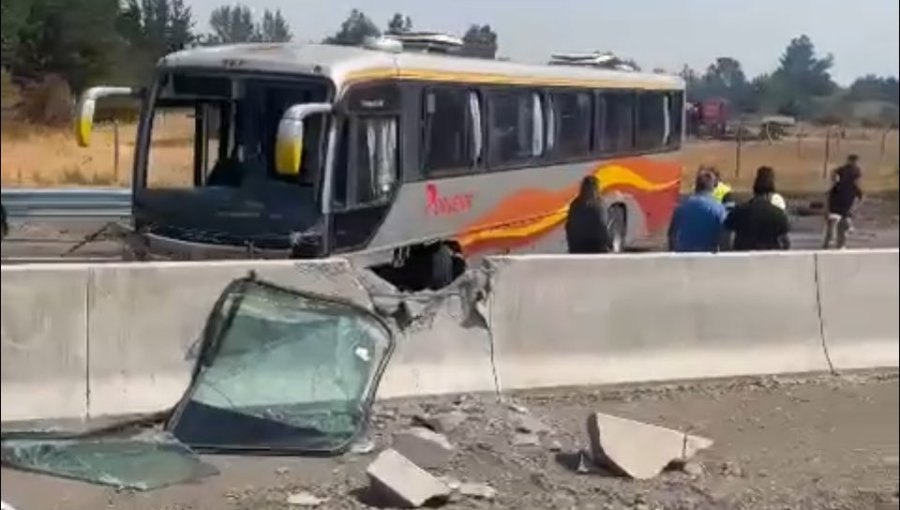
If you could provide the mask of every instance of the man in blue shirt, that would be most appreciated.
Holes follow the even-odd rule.
[[[695,183],[695,193],[678,205],[674,212],[668,231],[668,242],[670,251],[683,252],[718,252],[723,238],[723,226],[727,213],[725,207],[713,195],[713,191],[716,185],[716,180],[714,175],[708,171],[702,169],[697,175]]]

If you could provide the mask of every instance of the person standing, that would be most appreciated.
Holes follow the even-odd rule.
[[[836,240],[836,247],[840,249],[844,248],[846,244],[846,234],[852,227],[852,217],[863,197],[859,182],[862,174],[859,164],[859,157],[853,153],[847,159],[846,163],[834,171],[832,175],[832,185],[827,196],[827,212],[825,233],[823,243],[823,249],[830,249],[832,240]]]
[[[676,207],[668,231],[668,245],[670,251],[683,252],[718,252],[721,246],[723,227],[727,212],[722,203],[713,196],[713,191],[716,185],[716,179],[713,173],[706,169],[701,169],[696,176],[694,194]]]
[[[578,254],[607,253],[611,250],[611,239],[608,228],[608,222],[606,208],[599,193],[599,182],[595,176],[589,175],[582,180],[579,193],[570,204],[565,226],[566,236],[569,254]]]
[[[787,214],[783,209],[774,203],[772,197],[777,195],[775,185],[775,171],[769,167],[761,167],[758,171],[753,186],[753,197],[748,201],[735,207],[729,214],[725,221],[725,228],[734,233],[733,250],[738,251],[777,250],[785,250],[790,249],[790,241],[788,234],[790,229]]]

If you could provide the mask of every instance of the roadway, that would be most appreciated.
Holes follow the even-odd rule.
[[[407,426],[416,414],[461,411],[467,420],[447,435],[458,450],[445,474],[464,481],[485,482],[497,490],[496,500],[490,503],[463,498],[452,501],[443,508],[576,509],[824,509],[873,510],[898,508],[898,374],[894,371],[797,378],[755,378],[658,385],[531,391],[510,396],[520,409],[489,395],[394,401],[378,404],[372,428],[377,451],[387,444],[393,432]],[[250,457],[205,457],[222,472],[195,484],[180,485],[144,493],[133,493],[2,469],[2,498],[20,510],[95,510],[99,509],[158,510],[287,509],[286,497],[301,490],[329,499],[318,507],[326,509],[369,508],[357,499],[367,483],[364,470],[375,454],[348,454],[340,458]],[[584,426],[588,414],[597,411],[682,429],[714,439],[713,447],[697,456],[702,470],[693,477],[679,471],[665,472],[654,480],[635,482],[598,472],[579,474],[574,468],[575,453],[588,445]],[[510,417],[524,408],[550,429],[538,445],[516,445]]]
[[[102,228],[106,220],[95,218],[74,218],[37,219],[27,220],[15,219],[11,221],[9,237],[2,242],[2,256],[4,263],[32,261],[46,262],[55,261],[87,236]],[[856,229],[848,237],[848,248],[895,248],[900,246],[900,231],[896,217],[896,212],[883,204],[873,204],[864,210],[865,214],[857,221]],[[821,243],[823,224],[820,216],[792,216],[792,237],[793,249],[800,250],[818,249]],[[100,240],[84,245],[61,261],[79,261],[88,259],[107,260],[118,260],[121,256],[121,245],[116,241]],[[641,242],[638,246],[641,250],[660,251],[665,247],[663,236]]]

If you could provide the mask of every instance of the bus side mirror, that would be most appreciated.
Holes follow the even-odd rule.
[[[299,175],[303,152],[304,120],[311,115],[331,113],[333,105],[324,103],[295,104],[287,109],[280,120],[277,131],[275,145],[275,166],[278,175],[293,176]]]
[[[139,92],[135,89],[124,87],[109,87],[103,86],[90,88],[82,94],[76,110],[75,127],[75,133],[77,142],[80,147],[89,147],[96,105],[97,100],[108,97],[136,97]]]

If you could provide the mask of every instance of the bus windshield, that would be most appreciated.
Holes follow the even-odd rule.
[[[205,243],[281,247],[293,235],[307,231],[320,217],[319,199],[326,147],[326,116],[312,116],[305,123],[302,160],[298,172],[286,175],[275,171],[275,143],[278,124],[285,111],[293,105],[325,102],[331,90],[327,82],[315,79],[268,77],[264,75],[208,73],[172,71],[161,75],[145,116],[135,171],[134,221],[143,228],[166,237]]]

